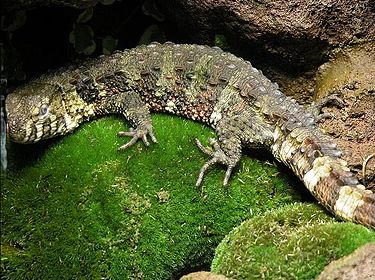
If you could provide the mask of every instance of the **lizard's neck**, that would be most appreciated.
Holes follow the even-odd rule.
[[[64,117],[58,129],[57,134],[63,135],[72,131],[80,125],[83,121],[87,121],[91,119],[97,115],[95,111],[95,107],[93,103],[88,103],[81,98],[77,93],[76,89],[71,89],[71,91],[63,95],[62,101],[62,105],[65,112]]]

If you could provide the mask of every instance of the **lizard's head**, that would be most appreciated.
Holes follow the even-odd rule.
[[[24,143],[32,143],[44,139],[64,134],[72,130],[79,125],[78,121],[72,112],[79,109],[77,102],[70,102],[69,107],[63,96],[64,92],[59,86],[44,83],[32,82],[24,86],[18,88],[13,92],[7,96],[5,104],[7,115],[8,132],[11,140],[15,142]]]

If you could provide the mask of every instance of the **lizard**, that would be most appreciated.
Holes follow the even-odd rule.
[[[147,147],[152,142],[157,143],[149,112],[164,112],[188,118],[205,124],[213,128],[218,138],[207,139],[212,148],[205,146],[196,138],[197,147],[211,158],[200,169],[196,185],[200,186],[207,170],[217,163],[227,166],[223,183],[227,187],[233,169],[242,157],[242,147],[263,148],[269,150],[276,159],[289,167],[299,178],[316,199],[328,210],[341,219],[358,223],[375,229],[375,194],[361,185],[347,166],[347,162],[341,158],[342,154],[331,137],[323,133],[318,127],[318,116],[281,92],[277,83],[273,83],[249,62],[219,48],[200,45],[165,43],[152,43],[87,60],[79,65],[73,65],[43,75],[17,88],[6,97],[7,122],[10,139],[20,143],[33,143],[40,140],[66,134],[76,129],[83,121],[109,114],[119,114],[124,116],[133,129],[118,132],[119,136],[132,137],[129,141],[118,148],[120,151],[128,148],[141,139]]]

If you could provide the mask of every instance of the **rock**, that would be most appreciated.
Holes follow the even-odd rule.
[[[327,265],[324,270],[316,280],[348,280],[355,279],[368,280],[375,279],[375,243],[369,243],[354,251],[353,253],[338,260],[336,260]]]
[[[225,277],[225,276],[209,272],[201,271],[202,272],[197,272],[191,273],[180,278],[180,280],[229,280],[230,278]]]
[[[356,1],[355,6],[351,0],[322,0],[316,1],[308,0],[278,1],[256,0],[156,0],[162,13],[180,29],[193,41],[200,43],[213,44],[215,34],[222,34],[227,38],[229,45],[237,49],[246,49],[247,53],[251,52],[255,57],[265,53],[265,58],[272,60],[278,57],[296,67],[308,66],[310,64],[318,65],[325,59],[326,51],[333,47],[342,46],[362,39],[370,41],[375,38],[375,10],[371,8],[375,6],[374,0],[362,0]]]
[[[316,80],[315,99],[320,99],[333,93],[336,94],[344,89],[355,91],[357,96],[363,92],[375,92],[375,83],[374,79],[375,73],[375,41],[363,44],[359,44],[355,46],[337,49],[330,60],[319,67]]]

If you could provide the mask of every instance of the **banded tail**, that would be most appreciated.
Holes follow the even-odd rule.
[[[327,209],[344,220],[356,222],[375,229],[375,194],[370,190],[366,190],[365,186],[361,185],[351,172],[347,166],[347,162],[340,158],[341,153],[333,142],[332,138],[320,132],[316,125],[298,127],[288,132],[285,125],[276,125],[274,136],[274,144],[270,147],[274,156],[291,168],[298,177],[303,181],[305,185],[318,201]]]

